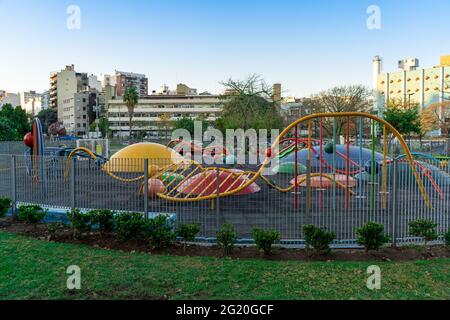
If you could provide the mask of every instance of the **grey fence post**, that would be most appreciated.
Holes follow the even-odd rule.
[[[12,214],[14,221],[17,217],[17,209],[16,211],[17,205],[17,197],[16,178],[16,156],[12,154],[11,159],[11,192],[12,210]]]
[[[216,169],[216,221],[217,229],[219,229],[220,225],[220,184],[220,170],[218,166]]]
[[[75,182],[76,176],[75,171],[76,167],[75,162],[76,162],[76,158],[74,157],[71,162],[70,179],[70,207],[73,209],[77,208],[76,207],[76,203]]]
[[[397,208],[397,178],[398,160],[394,158],[393,163],[393,167],[392,188],[392,219],[391,223],[392,227],[391,234],[392,232],[392,246],[395,247],[396,245],[396,230],[397,224],[396,226]]]
[[[147,220],[148,218],[148,198],[149,186],[148,188],[149,173],[148,171],[149,159],[144,159],[144,183],[143,187],[144,205],[144,215]]]
[[[311,223],[312,220],[310,216],[311,214],[311,162],[309,158],[306,162],[307,171],[306,176],[306,203],[307,201],[306,207],[307,211],[306,211],[308,222],[309,223]]]

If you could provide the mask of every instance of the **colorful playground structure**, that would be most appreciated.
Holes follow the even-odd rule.
[[[62,146],[48,147],[43,139],[38,118],[34,121],[32,132],[24,137],[25,156],[10,154],[0,155],[0,194],[8,195],[15,189],[17,203],[34,203],[65,212],[69,207],[83,210],[102,209],[146,213],[150,217],[157,214],[167,214],[175,217],[177,224],[198,223],[203,227],[199,236],[209,241],[225,221],[235,224],[239,239],[247,239],[255,227],[281,231],[282,241],[300,243],[304,239],[299,226],[310,223],[335,231],[340,245],[354,244],[356,228],[370,220],[384,224],[389,235],[401,242],[415,242],[408,234],[408,222],[429,216],[442,231],[448,228],[450,208],[450,171],[445,153],[438,157],[418,152],[410,152],[404,140],[392,126],[373,115],[362,113],[310,114],[290,124],[268,147],[252,146],[247,150],[258,150],[259,159],[257,163],[227,163],[227,158],[233,155],[236,146],[212,147],[196,142],[176,140],[168,145],[144,142],[126,146],[111,156],[101,156],[95,146],[97,142],[85,141],[78,149]],[[198,155],[192,159],[193,152]]]
[[[203,147],[201,143],[193,141],[185,141],[181,139],[175,139],[170,141],[167,145],[168,148],[171,148],[177,152],[184,157],[191,159],[194,155],[199,154],[205,159],[211,159],[215,161],[222,161],[226,164],[235,164],[236,160],[234,156],[227,147],[220,145],[211,145]]]
[[[370,188],[368,200],[370,206],[375,206],[376,185],[381,184],[379,193],[383,199],[382,203],[385,207],[388,194],[388,175],[392,173],[394,161],[398,164],[397,170],[402,170],[411,175],[412,179],[406,183],[414,184],[419,190],[425,204],[431,208],[429,192],[436,192],[442,198],[446,197],[441,184],[450,184],[450,176],[444,171],[438,170],[441,166],[440,161],[427,155],[410,152],[405,141],[395,128],[384,120],[371,114],[356,112],[326,113],[309,115],[294,122],[285,129],[266,152],[267,156],[254,171],[247,167],[242,170],[225,166],[205,166],[200,163],[190,159],[190,155],[179,151],[188,149],[190,153],[199,152],[204,156],[222,160],[231,155],[226,147],[203,147],[196,143],[173,139],[167,146],[153,143],[139,143],[125,147],[107,160],[99,159],[97,155],[87,148],[77,148],[71,151],[67,158],[66,178],[70,169],[69,161],[81,155],[96,160],[101,169],[112,178],[125,183],[141,181],[140,194],[146,189],[150,198],[158,198],[175,202],[192,202],[215,199],[219,197],[240,196],[257,193],[261,189],[258,183],[265,183],[281,193],[291,193],[294,198],[294,207],[298,206],[297,198],[300,191],[322,190],[332,188],[344,193],[346,209],[350,207],[350,199],[354,196],[361,196],[363,183]],[[388,134],[397,139],[405,153],[397,157],[388,156]],[[273,175],[292,175],[288,185],[280,185],[273,176],[264,175],[265,170],[272,164]],[[344,144],[335,143],[339,138],[336,131],[336,123],[338,119],[344,121]],[[324,118],[333,119],[333,135],[325,137],[323,127]],[[363,147],[363,127],[366,123],[370,125],[370,148]],[[350,136],[351,118],[359,120],[359,134]],[[376,151],[376,130],[382,131],[381,153]],[[299,137],[299,127],[306,124],[308,137]],[[318,126],[318,137],[312,137],[312,125],[314,120]],[[436,164],[421,161],[424,156]],[[148,176],[147,187],[144,180]],[[358,144],[352,146],[351,141]]]

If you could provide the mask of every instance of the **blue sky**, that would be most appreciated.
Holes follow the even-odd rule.
[[[397,60],[404,57],[419,57],[421,67],[437,65],[441,54],[450,54],[449,34],[450,0],[423,1],[413,0],[317,0],[313,1],[263,0],[160,0],[122,1],[0,0],[1,33],[0,62],[0,88],[14,92],[33,89],[40,91],[47,89],[49,72],[61,69],[67,64],[75,64],[78,71],[96,74],[109,73],[118,70],[144,73],[148,76],[150,89],[156,89],[164,83],[173,88],[179,81],[199,89],[217,93],[221,90],[220,81],[230,77],[243,78],[252,73],[261,74],[269,83],[281,82],[286,95],[304,96],[336,85],[359,84],[370,86],[372,77],[372,57],[377,54],[383,56],[385,72],[397,69]],[[381,30],[369,30],[366,26],[368,5],[378,5],[381,10]],[[81,10],[81,30],[66,29],[68,5],[78,5]]]

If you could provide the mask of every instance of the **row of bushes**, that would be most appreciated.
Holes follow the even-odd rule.
[[[74,238],[93,230],[98,230],[101,236],[106,233],[115,232],[121,241],[138,240],[148,241],[153,248],[161,248],[169,246],[175,241],[176,237],[182,238],[186,249],[186,242],[194,241],[201,228],[198,224],[185,224],[174,230],[172,223],[166,215],[159,215],[151,219],[145,219],[141,213],[123,213],[115,214],[110,210],[94,210],[84,213],[77,209],[72,209],[67,215],[71,223]],[[336,237],[335,233],[312,225],[304,225],[302,229],[306,246],[318,254],[328,254],[330,250],[330,245]],[[384,234],[384,225],[373,222],[369,222],[357,230],[357,243],[365,247],[366,251],[371,250],[377,250],[390,241],[390,237]],[[420,219],[409,223],[409,229],[410,235],[423,238],[426,247],[428,242],[437,239],[436,226],[432,221]],[[256,246],[266,254],[271,254],[273,244],[280,240],[280,232],[271,230],[254,229],[252,233]],[[217,233],[217,242],[222,248],[225,254],[231,253],[237,241],[237,233],[233,225],[225,223]],[[18,220],[34,224],[44,219],[47,211],[36,205],[28,205],[18,207]],[[4,216],[11,205],[10,199],[0,198],[0,217]],[[64,225],[59,223],[48,224],[48,231],[51,237]],[[450,230],[443,236],[446,243],[450,246]]]
[[[302,227],[306,248],[314,250],[315,254],[325,255],[331,253],[330,244],[337,238],[335,233],[313,225],[309,224]],[[357,236],[357,243],[365,248],[366,252],[370,250],[379,250],[382,246],[390,241],[390,237],[385,234],[383,225],[373,222],[369,222],[356,230]],[[428,220],[420,219],[409,223],[409,232],[411,236],[419,237],[423,239],[425,248],[427,247],[427,243],[438,238],[436,231],[437,224]],[[276,231],[257,229],[253,229],[253,236],[256,246],[266,254],[270,254],[272,249],[272,245],[280,240],[280,233]],[[225,224],[219,231],[217,237],[217,241],[225,249],[225,253],[230,253],[236,240],[236,232],[233,226],[229,224]],[[444,235],[445,243],[450,246],[450,228]]]
[[[142,213],[119,213],[115,215],[111,210],[95,210],[83,213],[78,209],[74,209],[68,212],[68,217],[71,223],[74,237],[97,228],[101,235],[108,232],[116,232],[121,241],[140,240],[148,241],[152,247],[158,249],[170,246],[175,240],[177,236],[183,239],[185,248],[187,241],[193,241],[200,230],[199,224],[186,224],[181,226],[174,231],[173,224],[166,215],[159,215],[151,219],[145,219]]]

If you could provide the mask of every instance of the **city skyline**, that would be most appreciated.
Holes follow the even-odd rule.
[[[8,44],[0,53],[2,68],[0,75],[0,88],[12,92],[35,90],[39,92],[49,89],[49,72],[61,70],[65,65],[74,64],[77,71],[98,75],[113,73],[116,69],[146,74],[149,80],[149,93],[163,84],[173,88],[179,83],[185,83],[201,91],[220,92],[222,87],[219,82],[231,78],[241,79],[252,73],[260,74],[268,83],[282,82],[284,95],[306,96],[337,85],[360,84],[372,87],[372,58],[376,55],[383,57],[383,71],[397,70],[397,60],[408,57],[419,57],[421,67],[430,67],[439,64],[439,55],[450,54],[450,45],[441,40],[450,28],[441,23],[450,11],[450,2],[436,1],[431,5],[426,3],[399,1],[349,1],[344,4],[326,1],[307,3],[288,1],[275,2],[261,1],[214,3],[203,1],[170,1],[134,1],[130,4],[80,1],[48,1],[37,4],[29,1],[2,0],[0,10],[10,13],[3,16],[4,25],[9,25],[9,36],[4,41]],[[367,8],[372,5],[379,6],[381,15],[381,30],[367,29]],[[69,5],[78,5],[81,15],[80,29],[70,30],[67,26]]]

